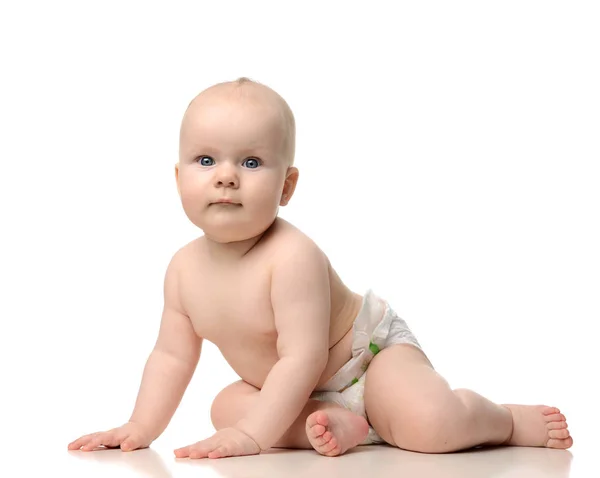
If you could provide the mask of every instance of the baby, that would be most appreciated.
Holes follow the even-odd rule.
[[[286,101],[270,88],[242,77],[237,81],[217,84],[202,92],[189,103],[181,124],[179,160],[175,167],[177,187],[185,214],[204,234],[175,252],[166,270],[164,285],[164,307],[157,341],[146,363],[137,400],[129,421],[118,428],[83,436],[67,446],[71,450],[121,447],[125,452],[149,446],[167,427],[198,364],[203,339],[214,343],[241,379],[219,392],[211,407],[211,419],[216,431],[211,437],[174,451],[177,458],[216,458],[256,454],[271,448],[313,448],[322,455],[337,456],[359,445],[385,443],[403,449],[427,453],[446,453],[490,444],[561,448],[573,446],[566,420],[557,408],[541,405],[499,405],[468,389],[454,389],[436,372],[407,325],[384,300],[369,289],[363,296],[348,289],[317,245],[293,225],[278,217],[278,208],[290,203],[300,174],[294,165],[295,143],[295,119]]]

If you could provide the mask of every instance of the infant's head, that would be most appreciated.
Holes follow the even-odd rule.
[[[206,236],[218,242],[229,242],[245,240],[257,236],[266,230],[276,218],[279,206],[285,206],[293,194],[298,177],[298,170],[293,166],[295,151],[295,122],[293,114],[285,100],[271,88],[244,78],[232,82],[220,83],[203,91],[191,101],[184,115],[180,129],[179,161],[176,167],[177,186],[185,213],[192,222],[204,231]],[[217,202],[229,199],[230,204]]]

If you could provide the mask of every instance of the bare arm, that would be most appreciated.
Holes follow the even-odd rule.
[[[235,427],[250,435],[264,451],[274,445],[296,419],[306,404],[326,366],[329,352],[330,296],[327,262],[325,257],[315,245],[304,240],[299,244],[290,244],[288,256],[273,269],[271,292],[271,297],[278,337],[277,344],[279,359],[271,370],[264,383],[257,404]]]
[[[183,259],[181,250],[172,259],[167,269],[164,282],[164,307],[157,341],[146,363],[143,374],[139,391],[133,412],[129,421],[138,423],[146,428],[154,440],[163,433],[175,412],[192,377],[200,357],[202,339],[196,335],[189,318],[182,309],[179,297],[178,274],[179,263]]]

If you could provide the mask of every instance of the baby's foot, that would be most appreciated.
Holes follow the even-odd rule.
[[[366,437],[369,431],[369,426],[366,419],[342,408],[332,408],[325,410],[319,410],[309,415],[306,421],[306,430],[307,436],[311,444],[316,451],[323,455],[330,456],[336,456],[342,454],[361,443]]]
[[[573,440],[570,435],[565,417],[557,408],[540,405],[535,406],[523,405],[503,405],[511,411],[513,419],[513,428],[512,435],[506,443],[508,445],[538,447],[544,447],[565,449],[572,446]]]

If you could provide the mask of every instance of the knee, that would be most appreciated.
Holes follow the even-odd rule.
[[[390,433],[395,445],[400,448],[423,453],[446,453],[455,450],[453,435],[460,432],[466,416],[466,406],[453,394],[443,394],[443,396],[435,399],[428,403],[419,404],[412,412],[401,420],[395,420],[390,427]]]
[[[231,411],[231,402],[239,382],[234,382],[223,389],[215,396],[210,409],[210,417],[214,428],[218,430],[227,426],[228,419],[227,418]]]
[[[454,389],[453,392],[456,397],[464,404],[466,408],[471,408],[472,404],[476,401],[476,394],[472,390],[460,388],[461,389]]]
[[[259,390],[241,380],[239,380],[227,386],[217,394],[212,403],[210,410],[210,416],[213,427],[217,430],[232,426],[238,421],[245,412],[244,407],[244,398],[248,395],[254,393]]]
[[[218,430],[222,428],[222,424],[224,413],[223,400],[225,393],[224,393],[226,389],[222,389],[216,396],[211,404],[210,413],[211,422],[214,428]]]

